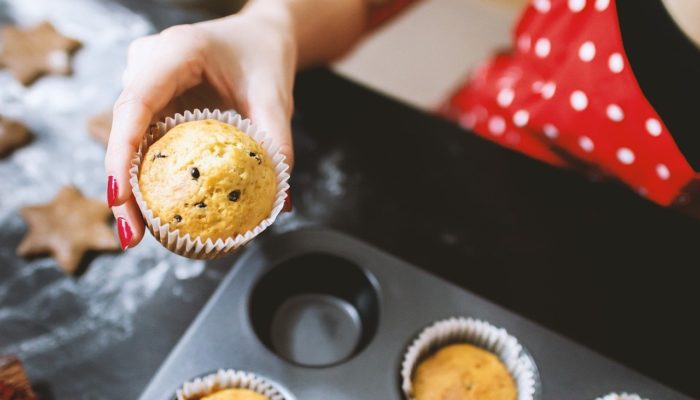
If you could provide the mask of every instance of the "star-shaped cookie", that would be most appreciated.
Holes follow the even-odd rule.
[[[51,202],[40,205],[24,207],[20,212],[29,226],[28,232],[16,250],[21,257],[49,253],[67,273],[74,273],[85,253],[90,250],[103,251],[110,251],[119,249],[119,244],[112,229],[106,222],[111,216],[111,211],[104,202],[84,197],[77,189],[71,186],[67,186],[62,188]]]
[[[14,150],[30,142],[32,138],[32,136],[24,125],[16,121],[5,118],[0,114],[0,158],[10,154]]]
[[[107,146],[111,129],[113,115],[111,109],[92,116],[87,123],[87,128],[90,135],[97,140]]]
[[[0,400],[34,400],[36,397],[25,374],[21,363],[17,357],[11,355],[7,356],[0,356]]]
[[[0,50],[0,64],[9,69],[18,81],[24,85],[28,85],[45,73],[66,75],[71,73],[70,56],[80,45],[80,41],[64,36],[54,28],[50,22],[43,22],[33,28],[25,29],[12,26],[3,28],[0,32],[2,36]]]

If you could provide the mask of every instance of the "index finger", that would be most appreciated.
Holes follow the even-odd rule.
[[[113,112],[113,121],[105,159],[105,165],[108,177],[108,200],[109,206],[121,205],[130,198],[129,174],[130,162],[144,133],[148,128],[155,114],[168,104],[178,91],[184,90],[197,84],[201,79],[202,68],[193,59],[198,59],[182,49],[181,42],[169,39],[167,35],[154,53],[144,56],[149,58],[148,63],[141,59],[139,64],[145,67],[128,83],[115,104]]]
[[[151,90],[152,95],[148,93],[150,87],[129,87],[124,90],[115,104],[113,112],[113,121],[105,158],[105,165],[108,177],[108,202],[110,207],[123,204],[129,197],[130,193],[129,176],[129,169],[131,160],[144,133],[150,124],[154,114],[154,110],[167,100],[163,100],[167,93],[159,93],[155,90]]]

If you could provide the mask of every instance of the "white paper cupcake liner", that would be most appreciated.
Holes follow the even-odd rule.
[[[644,398],[643,399],[640,395],[621,392],[623,393],[611,393],[606,395],[602,397],[597,398],[596,400],[648,400]]]
[[[221,390],[238,388],[250,390],[260,394],[271,400],[288,400],[276,386],[271,382],[261,377],[249,372],[239,371],[231,369],[225,370],[221,369],[214,373],[201,377],[196,378],[183,384],[176,392],[176,396],[177,400],[198,400],[202,397],[209,395]]]
[[[285,162],[285,157],[281,154],[279,145],[265,132],[261,130],[249,120],[232,111],[208,110],[209,109],[189,111],[166,118],[164,122],[159,122],[146,133],[137,151],[132,160],[130,171],[130,182],[134,196],[149,230],[162,245],[177,254],[191,258],[202,259],[210,259],[222,256],[233,252],[248,242],[272,224],[284,206],[286,193],[289,188],[288,180],[290,176],[287,172],[289,167]],[[177,229],[170,231],[169,223],[161,224],[160,218],[156,217],[144,200],[138,182],[139,174],[142,161],[150,145],[159,139],[175,126],[187,122],[207,119],[214,119],[234,126],[261,144],[272,163],[277,175],[277,191],[270,215],[251,230],[233,237],[213,241],[208,238],[205,242],[198,236],[192,237],[188,234],[180,235]]]
[[[414,400],[414,396],[412,384],[412,376],[418,364],[444,346],[457,343],[468,343],[492,352],[499,357],[513,378],[517,391],[517,400],[532,400],[539,396],[539,375],[533,360],[520,344],[517,339],[509,334],[505,329],[496,327],[487,322],[472,318],[455,317],[439,321],[423,330],[408,348],[404,356],[401,369],[402,389],[406,398],[410,400]]]

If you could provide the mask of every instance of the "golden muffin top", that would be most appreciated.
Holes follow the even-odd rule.
[[[210,239],[214,241],[243,234],[256,226],[271,213],[277,189],[275,170],[269,158],[260,144],[234,126],[215,120],[202,120],[179,124],[150,146],[143,160],[139,176],[139,186],[145,202],[162,224],[170,224],[169,230],[179,229],[180,235],[200,236],[203,241]]]
[[[253,391],[245,389],[227,389],[225,390],[218,391],[210,395],[204,397],[200,400],[270,400],[265,396]]]
[[[514,381],[505,366],[495,354],[478,347],[466,343],[449,345],[444,347],[418,365],[413,378],[413,387],[416,400],[443,400],[448,399],[471,400],[515,400],[517,393]]]

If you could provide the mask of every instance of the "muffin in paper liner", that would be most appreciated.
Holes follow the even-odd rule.
[[[291,400],[284,395],[273,383],[261,377],[249,372],[227,369],[225,370],[221,369],[216,372],[202,377],[198,377],[190,381],[184,383],[176,392],[176,400],[198,400],[203,397],[225,389],[245,389],[253,391],[262,395],[271,400]]]
[[[289,176],[288,172],[289,167],[285,162],[285,157],[281,154],[279,145],[272,139],[270,135],[261,130],[248,119],[244,119],[235,111],[205,110],[198,110],[186,111],[182,114],[177,114],[153,125],[144,136],[140,145],[131,162],[130,175],[130,182],[134,196],[139,207],[148,229],[163,246],[180,255],[191,258],[200,259],[213,259],[233,252],[254,238],[273,223],[283,207],[289,186],[288,182]],[[233,237],[213,241],[209,238],[204,242],[200,236],[191,237],[190,234],[180,235],[177,229],[170,231],[169,223],[161,224],[160,218],[156,217],[143,198],[139,185],[139,175],[142,161],[149,147],[174,127],[182,123],[206,119],[212,119],[229,124],[237,128],[252,138],[261,145],[271,161],[276,174],[277,189],[271,212],[268,217],[263,220],[251,230]]]
[[[501,361],[509,372],[515,384],[517,392],[517,400],[531,400],[539,398],[539,375],[533,360],[520,344],[517,339],[509,334],[505,329],[496,327],[487,322],[472,318],[455,317],[438,321],[424,329],[412,343],[405,352],[401,370],[402,390],[406,398],[410,400],[415,400],[413,389],[412,379],[415,368],[424,360],[433,354],[439,349],[450,344],[465,343],[474,345],[495,354]]]
[[[606,395],[602,397],[597,398],[596,400],[648,400],[639,396],[641,395],[626,393],[627,392],[623,392],[621,393],[611,393]]]

